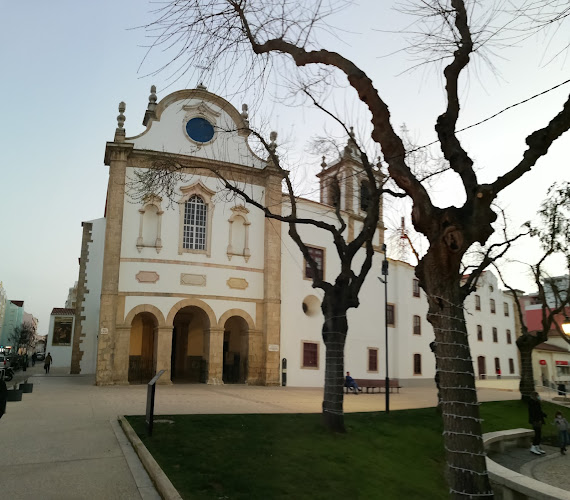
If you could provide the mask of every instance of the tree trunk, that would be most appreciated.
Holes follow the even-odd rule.
[[[343,301],[325,294],[323,302],[323,310],[325,317],[322,333],[326,349],[325,382],[322,409],[323,424],[331,431],[342,433],[346,432],[344,421],[343,405],[344,391],[344,350],[348,326],[346,315],[347,310],[343,305]]]
[[[535,391],[534,374],[533,375],[532,357],[533,345],[528,348],[519,346],[519,348],[521,359],[521,377],[519,387],[521,394],[521,399],[528,400],[531,394]]]
[[[435,340],[436,368],[439,382],[440,404],[444,430],[443,435],[447,466],[447,475],[451,498],[464,500],[468,498],[494,498],[486,468],[485,457],[473,366],[468,339],[463,306],[463,298],[458,280],[459,272],[450,269],[454,265],[448,261],[438,261],[436,253],[430,250],[416,271],[428,298],[429,305],[428,320],[434,328]]]

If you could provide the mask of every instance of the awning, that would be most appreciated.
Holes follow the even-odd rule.
[[[567,366],[569,365],[569,361],[565,360],[558,360],[554,363],[558,366]]]

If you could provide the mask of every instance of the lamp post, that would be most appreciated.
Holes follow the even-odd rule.
[[[385,401],[385,405],[386,413],[389,413],[389,376],[388,365],[389,361],[388,350],[388,311],[387,288],[387,284],[388,270],[389,264],[386,257],[386,252],[387,248],[385,244],[382,245],[382,250],[384,254],[384,259],[382,262],[382,268],[381,272],[385,279],[377,278],[384,284],[385,288],[385,365],[386,369],[385,386],[386,396]]]

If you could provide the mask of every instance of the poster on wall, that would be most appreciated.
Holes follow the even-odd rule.
[[[57,317],[57,315],[54,319],[54,329],[53,334],[52,345],[57,346],[62,346],[71,345],[72,328],[73,322],[73,317]]]

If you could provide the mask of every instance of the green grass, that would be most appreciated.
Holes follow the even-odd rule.
[[[432,408],[379,413],[345,414],[347,433],[342,435],[329,433],[320,425],[320,415],[311,414],[215,415],[185,415],[161,416],[157,418],[174,420],[175,424],[155,423],[153,437],[147,438],[143,416],[130,416],[128,420],[184,499],[365,499],[374,498],[397,499],[447,499],[448,495],[443,475],[445,462],[443,450],[441,417]],[[520,401],[482,403],[483,432],[528,426],[526,405]],[[542,406],[552,421],[555,411],[547,402]],[[554,436],[554,427],[546,425],[545,434]]]

